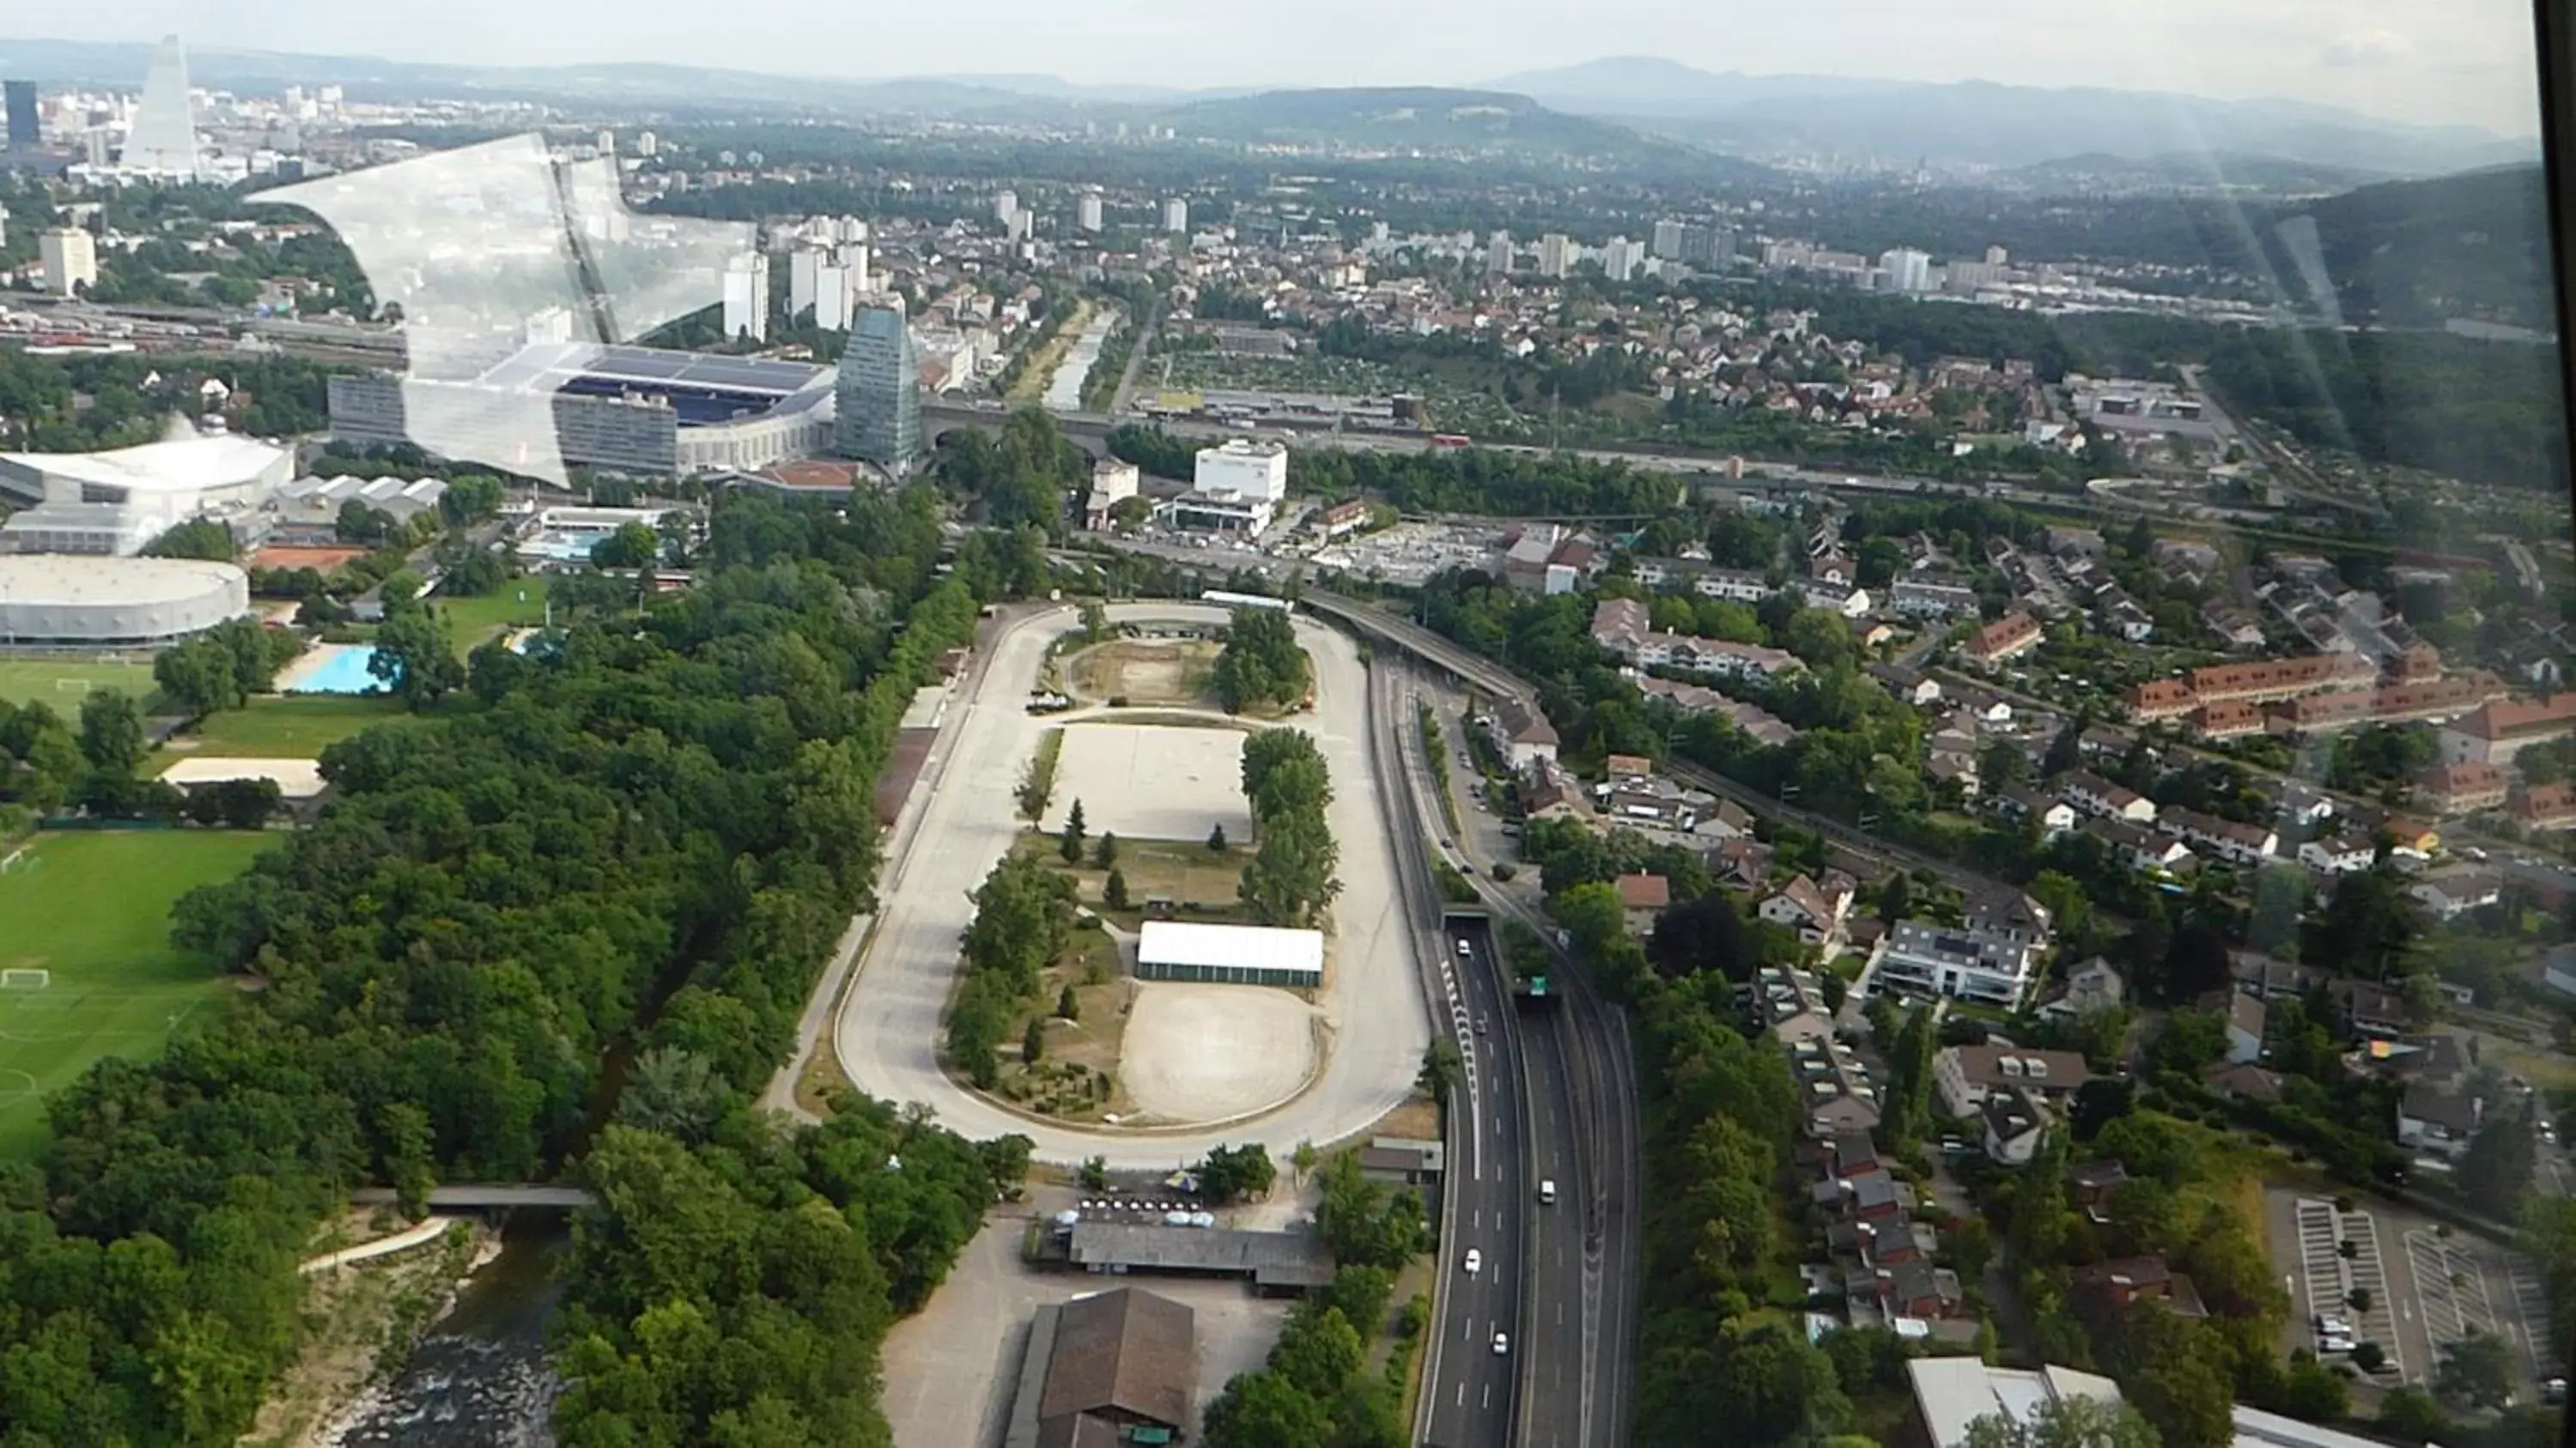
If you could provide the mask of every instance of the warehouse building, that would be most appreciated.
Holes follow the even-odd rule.
[[[1188,1424],[1196,1380],[1194,1312],[1183,1304],[1133,1288],[1121,1288],[1039,1308],[1031,1331],[1004,1440],[1005,1448],[1114,1448],[1123,1444],[1172,1443]]]
[[[247,573],[231,564],[185,559],[119,558],[0,554],[0,646],[97,647],[147,647],[171,643],[251,612]]]
[[[1146,921],[1142,927],[1135,975],[1144,980],[1257,985],[1294,989],[1320,988],[1323,982],[1323,939],[1319,931],[1159,921]]]

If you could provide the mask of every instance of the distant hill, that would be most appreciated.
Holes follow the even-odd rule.
[[[2372,185],[2283,211],[2266,236],[2266,247],[2284,276],[2304,278],[2313,297],[2323,282],[2344,322],[2406,327],[2440,326],[2454,319],[2483,320],[2553,332],[2550,256],[2542,170],[2524,164],[2433,179]]]
[[[1273,142],[1456,151],[1514,150],[1540,154],[1589,155],[1672,147],[1672,143],[1646,138],[1624,126],[1552,110],[1525,96],[1498,92],[1415,87],[1267,91],[1244,96],[1202,100],[1161,112],[1156,119],[1185,135],[1249,143]]]
[[[2331,195],[2359,186],[2396,179],[2386,172],[2237,153],[2172,153],[2135,157],[2093,152],[2054,158],[1998,174],[1996,179],[2034,190],[2053,192],[2152,189],[2252,193],[2271,196]]]
[[[2089,151],[2138,159],[2172,153],[2240,154],[2400,176],[2431,175],[2536,158],[2538,142],[2501,137],[2476,128],[2409,126],[2342,109],[2282,100],[2226,101],[2165,93],[2016,86],[1977,81],[1942,84],[1792,75],[1766,76],[1708,72],[1658,58],[1616,57],[1555,69],[1510,75],[1487,83],[1569,112],[1626,119],[1668,134],[1764,160],[1829,157],[2013,168]]]

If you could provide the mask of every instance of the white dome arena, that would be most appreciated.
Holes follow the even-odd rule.
[[[250,612],[248,575],[232,564],[196,560],[55,555],[0,555],[0,645],[107,647],[151,646],[173,642]]]

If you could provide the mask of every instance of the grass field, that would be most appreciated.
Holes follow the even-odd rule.
[[[68,719],[76,713],[83,697],[91,689],[120,689],[147,703],[158,693],[150,665],[39,659],[0,659],[0,699],[19,704],[44,702]]]
[[[45,968],[51,981],[42,989],[0,989],[0,1159],[24,1158],[44,1139],[43,1095],[76,1078],[94,1060],[109,1055],[140,1057],[155,1053],[178,1020],[219,1000],[224,989],[203,966],[178,955],[168,944],[168,913],[175,899],[198,885],[232,877],[283,836],[263,833],[138,831],[45,834],[26,847],[23,859],[0,875],[0,968]]]
[[[544,623],[547,579],[537,575],[508,580],[496,593],[487,596],[451,598],[432,596],[438,612],[448,620],[457,656],[464,659],[475,648],[513,626],[535,626]]]
[[[382,697],[317,695],[255,698],[243,709],[218,712],[204,719],[198,732],[178,739],[188,753],[224,757],[281,758],[314,758],[327,746],[379,723],[411,718],[400,701]]]

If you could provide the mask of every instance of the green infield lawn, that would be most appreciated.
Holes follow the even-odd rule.
[[[413,718],[398,700],[380,696],[301,695],[253,698],[243,709],[220,711],[203,719],[197,731],[178,740],[188,754],[217,757],[314,758],[327,746],[376,724]]]
[[[67,719],[75,717],[85,694],[94,689],[119,689],[148,704],[158,692],[150,665],[0,657],[0,699],[19,704],[43,702]]]
[[[508,579],[492,595],[473,597],[432,596],[432,603],[448,623],[457,657],[464,658],[475,648],[514,627],[541,625],[544,621],[548,579],[532,575]]]
[[[45,833],[36,836],[0,874],[0,970],[44,969],[51,978],[41,987],[0,984],[0,1159],[24,1159],[44,1140],[43,1096],[78,1077],[92,1061],[108,1055],[142,1058],[156,1053],[172,1028],[194,1011],[216,1007],[226,989],[201,962],[183,957],[168,944],[169,908],[189,888],[232,877],[284,836],[271,833],[162,830]]]

